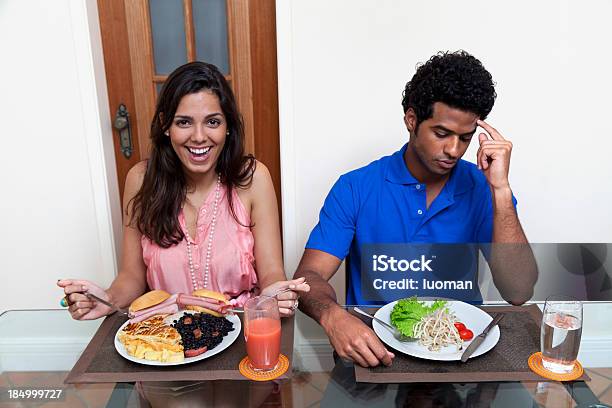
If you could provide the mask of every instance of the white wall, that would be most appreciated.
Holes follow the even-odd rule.
[[[3,295],[0,299],[0,310],[24,308],[56,308],[63,293],[54,285],[58,278],[81,277],[109,285],[116,271],[115,245],[120,232],[120,213],[101,47],[96,2],[75,0],[38,1],[5,0],[0,3],[0,113],[2,119],[0,161],[0,270]]]
[[[607,20],[612,13],[612,3],[605,1],[574,2],[564,0],[497,2],[483,1],[299,0],[277,1],[277,24],[282,166],[285,263],[288,273],[294,271],[327,192],[339,175],[397,150],[408,138],[402,120],[401,94],[405,84],[415,72],[415,65],[440,50],[464,49],[476,55],[491,72],[497,84],[498,99],[488,121],[514,143],[511,171],[511,184],[519,202],[519,213],[528,237],[534,242],[612,242],[612,218],[608,215],[612,196],[612,161],[608,158],[612,145],[608,123],[612,78],[609,74],[612,58],[606,50],[612,30]],[[608,306],[590,307],[586,318],[585,337],[604,341],[612,347],[612,332]],[[299,323],[304,339],[298,337],[298,343],[323,348],[325,337],[302,318]],[[477,147],[474,142],[464,158],[473,161]]]

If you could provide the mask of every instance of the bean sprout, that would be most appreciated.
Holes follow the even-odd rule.
[[[415,324],[413,330],[415,338],[419,338],[419,344],[427,347],[429,351],[438,351],[442,348],[452,344],[456,345],[458,351],[462,349],[463,341],[459,335],[457,330],[454,326],[456,319],[454,314],[450,313],[446,308],[442,308],[423,318]]]

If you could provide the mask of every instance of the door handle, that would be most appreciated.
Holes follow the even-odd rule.
[[[131,157],[133,149],[131,133],[131,128],[130,124],[129,113],[126,106],[122,103],[118,107],[113,123],[113,127],[119,131],[119,135],[120,147],[121,151],[125,158],[129,159]]]

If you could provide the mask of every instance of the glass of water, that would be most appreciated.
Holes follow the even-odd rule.
[[[544,306],[542,323],[541,328],[541,343],[542,361],[544,368],[555,373],[564,373],[571,372],[576,361],[579,349],[582,331],[583,313],[582,303],[571,296],[553,295],[547,298]]]

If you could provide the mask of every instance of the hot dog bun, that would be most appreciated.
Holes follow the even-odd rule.
[[[132,313],[154,306],[163,302],[172,296],[167,292],[162,290],[154,290],[148,292],[134,300],[131,304],[129,308],[129,312]]]
[[[231,304],[227,300],[224,294],[214,291],[206,289],[198,289],[191,294],[194,296],[211,298],[217,300],[222,301],[226,304]],[[218,317],[222,317],[222,314],[200,306],[188,305],[185,309],[197,311],[202,313],[206,313]]]

